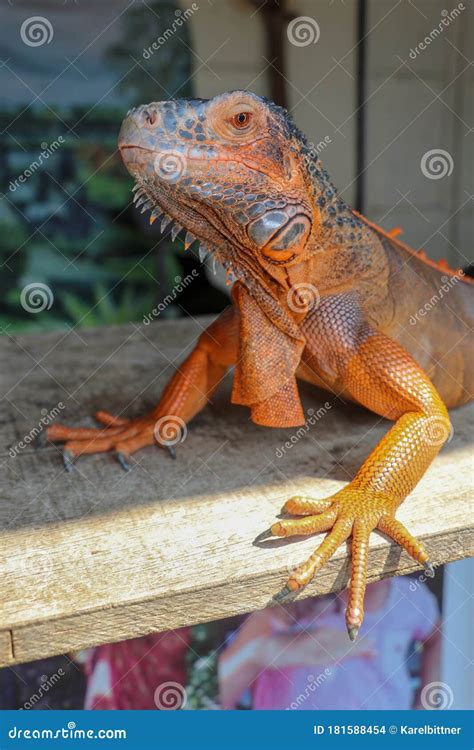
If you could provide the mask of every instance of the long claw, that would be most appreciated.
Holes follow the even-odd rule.
[[[269,528],[263,532],[258,535],[254,540],[253,545],[257,545],[261,542],[272,537],[273,535],[271,528]]]
[[[46,432],[45,430],[40,431],[34,440],[33,444],[36,449],[43,448],[46,446],[47,439]]]
[[[435,570],[433,564],[429,561],[425,561],[424,566],[425,573],[428,577],[433,578],[434,578],[435,574]]]
[[[366,587],[370,530],[360,522],[355,522],[352,530],[351,569],[351,577],[349,587],[349,593],[346,611],[345,613],[347,630],[351,641],[355,640],[364,617],[364,602]]]
[[[293,590],[286,584],[278,593],[273,596],[273,602],[280,603],[285,602],[293,599],[297,592]]]
[[[177,456],[175,447],[170,445],[167,445],[165,446],[168,451],[170,455],[173,460],[176,460]]]
[[[63,461],[64,467],[67,472],[72,472],[74,469],[74,455],[69,451],[64,449],[63,454]]]
[[[124,471],[128,472],[131,468],[131,466],[127,460],[127,458],[124,454],[120,452],[116,452],[116,456]]]
[[[349,637],[352,642],[355,641],[356,638],[359,631],[359,626],[354,625],[350,626],[348,624],[347,629]]]

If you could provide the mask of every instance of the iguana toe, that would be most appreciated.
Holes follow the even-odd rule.
[[[358,489],[350,484],[333,496],[323,500],[312,500],[308,498],[293,498],[283,506],[285,511],[295,511],[300,517],[293,519],[284,519],[277,522],[257,537],[256,542],[264,541],[272,536],[285,537],[300,535],[305,536],[325,531],[329,532],[310,557],[292,572],[285,586],[273,599],[277,602],[282,602],[295,595],[309,583],[342,543],[351,537],[351,574],[348,590],[348,602],[346,610],[346,622],[349,638],[354,641],[362,624],[364,616],[364,600],[367,581],[368,556],[370,535],[373,530],[380,530],[399,544],[418,562],[424,566],[427,575],[434,575],[434,569],[424,548],[393,515],[391,498]]]

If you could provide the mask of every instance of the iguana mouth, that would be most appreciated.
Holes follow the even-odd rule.
[[[148,152],[152,153],[152,149],[148,149],[144,147],[134,144],[128,144],[124,145],[120,145],[120,151],[127,150],[139,150]]]

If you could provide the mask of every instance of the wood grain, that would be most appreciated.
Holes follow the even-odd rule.
[[[6,336],[0,341],[2,367],[0,415],[0,532],[1,536],[0,665],[22,662],[98,644],[250,611],[265,606],[285,581],[290,570],[311,552],[320,539],[268,542],[265,548],[254,547],[253,538],[272,523],[286,498],[297,492],[322,497],[344,485],[388,427],[386,421],[302,384],[303,403],[312,424],[298,439],[294,430],[272,430],[252,425],[246,410],[229,404],[229,380],[225,381],[210,406],[193,421],[174,461],[156,447],[140,451],[130,473],[124,474],[111,455],[84,457],[71,475],[64,472],[58,447],[35,448],[24,439],[54,407],[64,423],[93,426],[90,414],[100,408],[128,415],[140,414],[155,403],[163,387],[210,319],[189,320],[15,338]],[[472,455],[470,444],[474,410],[473,404],[453,412],[454,435],[418,487],[401,508],[398,516],[425,543],[436,565],[473,554]],[[373,533],[369,559],[371,580],[411,572],[417,567],[403,552]],[[347,548],[343,546],[304,594],[321,594],[342,589],[348,580]]]

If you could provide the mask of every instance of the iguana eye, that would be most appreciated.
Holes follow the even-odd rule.
[[[232,117],[232,124],[238,129],[243,129],[247,127],[250,121],[251,117],[251,112],[240,112]]]

